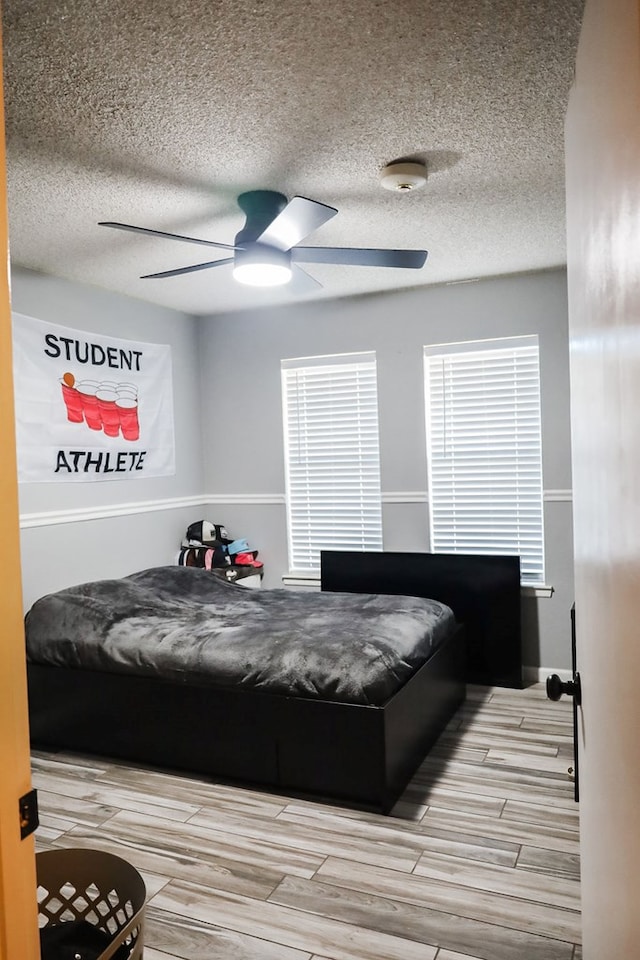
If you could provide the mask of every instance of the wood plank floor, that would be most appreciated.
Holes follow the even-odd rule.
[[[549,960],[580,960],[578,812],[567,770],[572,763],[571,705],[547,701],[541,684],[522,691],[470,686],[466,701],[389,816],[385,816],[102,759],[62,753],[33,753],[33,778],[39,794],[41,825],[36,834],[37,849],[84,847],[111,851],[133,863],[146,879],[148,898],[144,960]]]

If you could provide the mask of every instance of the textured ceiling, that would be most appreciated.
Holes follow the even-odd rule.
[[[582,0],[312,0],[304,4],[288,0],[186,0],[171,4],[157,0],[3,0],[4,60],[11,253],[14,263],[200,315],[289,299],[291,294],[250,290],[234,283],[229,266],[170,279],[140,280],[139,275],[214,259],[217,252],[176,241],[124,233],[96,226],[98,220],[115,220],[231,244],[244,219],[234,200],[246,189],[266,188],[309,197],[337,207],[340,213],[304,243],[316,245],[427,248],[430,257],[422,270],[307,265],[324,287],[312,296],[339,296],[553,267],[565,263],[563,125],[582,11]],[[428,164],[428,182],[421,190],[399,195],[380,188],[381,167],[400,158],[418,159]]]

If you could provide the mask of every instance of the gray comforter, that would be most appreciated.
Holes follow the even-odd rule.
[[[118,580],[105,580],[72,587],[39,599],[26,616],[27,655],[31,662],[120,673],[131,672],[175,681],[255,688],[272,693],[367,704],[383,704],[411,675],[455,626],[452,610],[437,601],[410,597],[341,593],[312,593],[281,589],[252,590],[225,582],[203,570],[179,566],[153,568]]]

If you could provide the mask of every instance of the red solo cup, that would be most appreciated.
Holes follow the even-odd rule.
[[[128,395],[133,397],[137,397],[138,393],[137,387],[133,384],[126,382],[121,382],[116,385],[117,392],[122,395]]]
[[[102,420],[97,395],[98,385],[97,381],[85,380],[77,383],[77,389],[81,399],[82,409],[86,423],[93,430],[102,430]]]
[[[108,389],[103,389],[101,386],[96,395],[104,432],[107,436],[118,437],[120,430],[120,419],[118,410],[116,406],[117,395],[114,390]]]
[[[118,386],[117,391],[118,398],[124,398],[133,400],[137,402],[137,392],[135,388]]]
[[[62,395],[65,403],[68,421],[76,423],[82,423],[83,419],[82,402],[79,394],[75,387],[70,387],[62,380],[60,380],[62,391]]]
[[[139,439],[139,431],[138,410],[137,399],[126,397],[119,397],[116,404],[119,415],[123,438],[130,441],[135,441]]]

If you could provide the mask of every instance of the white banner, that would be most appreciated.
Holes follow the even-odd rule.
[[[84,332],[13,313],[14,372],[19,480],[25,482],[86,481],[128,479],[173,475],[175,471],[171,350],[170,346],[136,342]]]

